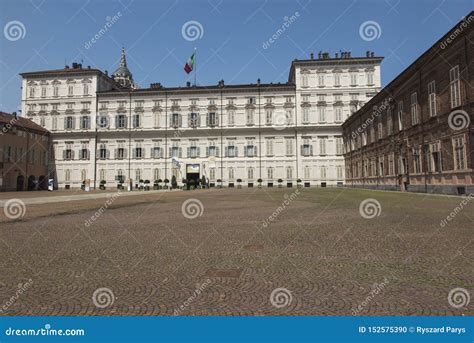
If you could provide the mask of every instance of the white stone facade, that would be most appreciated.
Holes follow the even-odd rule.
[[[174,174],[180,185],[183,178],[188,178],[187,167],[199,169],[200,176],[205,175],[213,185],[220,179],[225,187],[242,179],[242,185],[257,184],[260,178],[264,187],[269,183],[278,184],[278,178],[295,186],[299,178],[306,186],[335,185],[344,183],[344,167],[341,123],[357,108],[361,106],[380,90],[380,65],[382,58],[369,54],[365,57],[353,58],[346,54],[342,57],[332,58],[322,53],[318,59],[293,61],[288,83],[272,84],[224,85],[223,81],[214,86],[167,88],[157,84],[145,89],[125,89],[100,70],[84,68],[78,64],[68,69],[23,73],[22,113],[52,132],[54,158],[51,162],[51,173],[60,188],[79,188],[85,179],[91,179],[91,184],[98,187],[101,180],[105,180],[108,187],[115,187],[120,174],[123,179],[146,180],[171,179]],[[174,155],[181,164],[180,170],[171,162]]]

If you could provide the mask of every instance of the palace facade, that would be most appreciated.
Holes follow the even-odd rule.
[[[158,83],[151,84],[149,88],[140,89],[134,82],[123,49],[120,64],[116,72],[110,76],[105,72],[75,63],[62,69],[22,73],[22,114],[52,132],[52,153],[50,173],[59,188],[78,188],[88,178],[96,188],[103,179],[108,186],[113,186],[121,180],[148,180],[171,179],[174,174],[180,185],[182,180],[206,176],[212,185],[234,186],[240,178],[244,185],[253,186],[261,178],[264,186],[276,184],[280,178],[286,186],[296,185],[298,179],[306,186],[342,185],[345,179],[344,170],[342,124],[351,114],[368,101],[381,89],[380,64],[383,59],[368,51],[364,57],[352,57],[348,51],[331,56],[327,53],[312,54],[308,60],[293,60],[287,83],[262,83],[259,78],[254,84],[228,85],[222,80],[215,85],[205,86],[165,87]]]
[[[346,185],[351,186],[378,189],[454,194],[474,194],[474,29],[474,11],[460,22],[343,124],[345,147]]]

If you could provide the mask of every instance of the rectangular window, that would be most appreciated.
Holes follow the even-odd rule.
[[[228,110],[228,125],[231,126],[235,125],[235,111],[233,110]]]
[[[288,156],[292,156],[294,153],[294,142],[293,138],[286,138],[286,155]]]
[[[416,125],[419,124],[418,104],[417,99],[417,94],[415,91],[411,96],[411,115],[412,125]]]
[[[273,119],[273,114],[272,110],[266,110],[266,125],[272,125]]]
[[[273,144],[273,139],[270,138],[266,140],[266,155],[268,156],[272,156],[274,155]]]
[[[305,123],[309,123],[309,118],[310,108],[308,107],[303,107],[302,110],[302,122]]]
[[[325,137],[320,137],[319,139],[320,155],[326,155],[326,144],[327,138]]]
[[[336,87],[340,87],[341,85],[341,79],[340,74],[339,72],[335,72],[334,75],[334,86]]]
[[[403,130],[403,101],[400,101],[398,104],[397,119],[398,117],[398,129],[399,131]]]
[[[320,123],[325,123],[326,121],[326,110],[325,106],[318,106],[318,119]]]
[[[357,86],[357,79],[358,77],[357,72],[351,72],[350,74],[351,86]]]
[[[313,149],[310,138],[304,138],[303,140],[303,144],[301,147],[301,152],[302,156],[312,156],[313,154]]]
[[[414,173],[421,173],[422,171],[422,165],[421,158],[420,154],[421,148],[417,147],[415,149],[414,147],[412,152],[413,158],[413,169]]]
[[[370,85],[374,85],[374,72],[372,71],[368,71],[367,74],[367,84]]]
[[[74,87],[71,85],[69,85],[68,88],[68,96],[73,96],[74,91]]]
[[[188,122],[189,127],[193,128],[197,128],[199,126],[198,123],[198,114],[194,112],[189,114],[189,124]]]
[[[466,158],[465,153],[466,151],[464,138],[462,135],[461,137],[457,137],[453,138],[454,160],[454,164],[455,170],[464,170],[466,167]]]
[[[342,155],[343,153],[343,141],[342,137],[337,137],[335,138],[336,144],[336,155]]]
[[[342,106],[335,106],[335,121],[338,122],[342,122],[343,118],[342,114],[343,110]]]
[[[88,116],[82,116],[81,119],[81,129],[90,129],[90,117]]]
[[[318,86],[320,87],[324,87],[325,85],[325,74],[323,73],[319,73],[318,76]]]
[[[437,114],[437,108],[436,89],[435,82],[433,79],[428,85],[428,91],[429,111],[431,117],[438,115]]]
[[[441,152],[440,146],[440,142],[438,142],[430,144],[430,158],[431,172],[440,172],[442,171]]]
[[[127,120],[126,115],[117,115],[116,118],[116,128],[122,129],[127,127]]]
[[[141,114],[134,114],[132,118],[133,120],[133,128],[139,128],[141,126],[140,115]]]
[[[459,67],[459,65],[456,66],[450,69],[449,73],[450,79],[450,92],[451,108],[453,108],[457,107],[461,105],[460,84]]]
[[[208,114],[208,123],[207,123],[209,127],[213,127],[217,126],[217,114],[215,112],[211,112],[209,113]]]
[[[253,125],[254,123],[254,110],[252,109],[247,109],[246,114],[246,124],[249,125]]]
[[[175,128],[180,127],[181,121],[180,114],[178,113],[172,113],[171,118],[171,126]]]

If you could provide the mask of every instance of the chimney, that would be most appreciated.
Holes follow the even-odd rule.
[[[222,88],[223,86],[224,88],[224,80],[223,79],[218,82],[218,86]]]
[[[188,88],[191,87],[191,83],[192,82],[188,81],[187,80],[186,85]]]
[[[322,55],[322,54],[321,50],[318,54],[318,59],[321,59]]]
[[[310,53],[310,59],[313,60],[314,58],[314,53]]]
[[[261,81],[259,77],[257,80],[257,85],[260,85],[261,83]]]

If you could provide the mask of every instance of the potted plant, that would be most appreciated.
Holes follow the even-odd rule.
[[[102,180],[100,181],[100,185],[99,187],[101,190],[105,190],[106,188],[106,180]]]
[[[277,180],[278,182],[278,188],[282,188],[282,184],[283,180],[281,178]]]
[[[302,180],[301,179],[297,179],[297,188],[302,188],[302,185],[301,184]]]
[[[177,182],[176,177],[177,176],[173,175],[171,181],[171,183],[172,189],[176,189],[177,187]]]
[[[182,180],[183,186],[183,188],[181,189],[185,190],[189,190],[189,185],[187,181],[188,180],[183,178]]]
[[[195,188],[195,181],[196,180],[192,179],[190,180],[189,181],[189,185],[191,190]]]
[[[201,188],[205,189],[206,188],[208,187],[206,177],[203,175],[201,179]]]
[[[239,189],[242,188],[240,183],[242,182],[242,179],[239,178],[236,180],[238,184],[238,187]]]
[[[157,181],[158,187],[158,189],[161,189],[162,187],[160,184],[164,181],[162,179],[158,179]]]
[[[150,181],[151,180],[145,180],[144,182],[145,186],[145,190],[148,191],[150,190],[150,185],[149,187]]]
[[[218,182],[217,188],[221,189],[222,187],[222,180],[221,179],[217,179],[217,184]]]
[[[263,180],[260,178],[257,180],[258,184],[258,188],[261,188],[263,186],[261,184]]]
[[[159,184],[158,180],[155,180],[153,186],[153,190],[158,190],[159,188]]]
[[[120,179],[119,182],[117,185],[117,190],[123,190],[124,188],[123,183]]]
[[[164,189],[168,189],[168,187],[169,179],[165,178],[163,182],[164,182],[165,186],[164,184]]]

